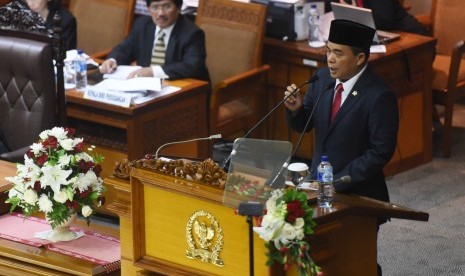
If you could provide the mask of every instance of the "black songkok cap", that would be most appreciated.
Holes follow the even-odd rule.
[[[362,49],[369,49],[372,44],[373,38],[375,33],[374,29],[362,24],[355,22],[347,20],[340,19],[336,19],[331,22],[330,31],[328,41],[338,44],[361,48]]]

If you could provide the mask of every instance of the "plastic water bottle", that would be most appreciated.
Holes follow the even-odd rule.
[[[84,55],[83,51],[80,49],[78,49],[78,55],[75,62],[76,80],[76,90],[82,92],[84,92],[87,85],[87,69],[86,58]]]
[[[320,164],[319,164],[317,169],[318,191],[317,198],[318,206],[324,208],[328,208],[332,207],[334,191],[333,184],[333,170],[332,166],[328,160],[328,156],[322,156]]]
[[[309,11],[308,23],[309,25],[309,33],[308,42],[310,47],[323,47],[325,44],[322,37],[319,27],[320,21],[320,17],[316,4],[311,4]]]

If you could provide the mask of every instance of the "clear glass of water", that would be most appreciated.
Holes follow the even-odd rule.
[[[291,163],[288,167],[288,180],[292,182],[297,189],[304,181],[308,180],[309,174],[309,168],[307,164],[303,163]]]

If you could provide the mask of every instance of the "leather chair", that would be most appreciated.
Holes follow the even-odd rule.
[[[1,28],[0,34],[0,131],[3,136],[3,142],[8,148],[10,152],[0,154],[0,159],[16,162],[22,162],[24,155],[32,143],[36,141],[43,130],[51,128],[57,124],[65,124],[63,69],[64,43],[60,36]],[[57,73],[55,77],[59,80],[56,84],[55,78],[54,60],[55,58]],[[55,23],[59,25],[58,16]]]
[[[433,104],[444,106],[444,116],[442,126],[442,133],[441,148],[444,157],[450,157],[451,153],[452,141],[454,103],[459,99],[465,97],[465,65],[463,63],[465,48],[465,9],[465,2],[462,0],[433,0],[432,5],[432,30],[433,36],[437,38],[437,53],[433,65]],[[433,111],[433,118],[435,122],[439,122],[440,116],[436,107]]]
[[[70,0],[69,7],[70,12],[74,15],[78,23],[77,26],[77,47],[94,58],[100,59],[104,59],[111,49],[123,40],[127,36],[131,29],[134,15],[135,0]]]
[[[240,137],[250,129],[261,117],[266,106],[266,85],[268,65],[262,65],[262,52],[265,26],[266,6],[257,4],[225,0],[200,0],[196,20],[197,25],[204,30],[206,38],[207,64],[210,73],[212,89],[210,101],[209,124],[209,130],[211,134],[220,133],[225,137],[231,137],[236,135]]]

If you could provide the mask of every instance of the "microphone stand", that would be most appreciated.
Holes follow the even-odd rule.
[[[244,135],[242,138],[245,138],[249,136],[252,131],[253,131],[279,107],[290,97],[294,95],[300,88],[307,84],[312,83],[318,80],[318,77],[319,76],[315,75],[310,79],[301,84],[297,87],[282,100],[269,111],[264,117],[249,130]],[[221,162],[220,167],[224,170],[226,171],[226,167],[229,165],[231,157],[236,153],[235,149],[240,145],[240,143],[235,147],[234,147],[231,153],[226,159]]]
[[[250,276],[254,276],[254,250],[253,227],[253,216],[262,216],[264,205],[258,202],[240,202],[238,210],[238,214],[243,216],[247,216],[246,220],[248,224],[249,236],[249,270]]]
[[[178,144],[187,143],[196,141],[209,140],[218,139],[222,137],[222,135],[220,134],[215,134],[208,137],[191,139],[189,140],[177,141],[164,144],[160,146],[157,150],[155,154],[155,160],[159,159],[158,158],[158,154],[161,149],[167,146]]]
[[[266,184],[267,185],[271,187],[277,180],[279,177],[283,172],[288,167],[290,160],[295,154],[299,148],[305,133],[312,119],[317,106],[320,100],[322,95],[327,91],[325,89],[325,91],[321,93],[318,97],[316,102],[315,103],[307,120],[303,130],[293,151],[289,158],[283,165],[279,171],[274,177],[271,181],[267,181]],[[293,94],[292,92],[290,95]],[[286,96],[285,101],[287,98]]]

